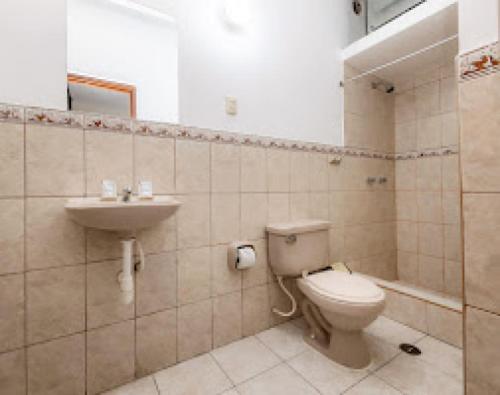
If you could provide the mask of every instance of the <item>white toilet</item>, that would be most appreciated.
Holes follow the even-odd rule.
[[[303,301],[301,307],[309,328],[305,336],[307,342],[334,361],[351,368],[363,368],[370,364],[371,358],[361,331],[377,318],[384,308],[385,295],[383,290],[371,281],[355,274],[334,270],[328,265],[329,236],[328,235],[330,223],[325,221],[308,220],[289,223],[275,224],[267,226],[270,264],[275,275],[279,277],[297,278],[298,286],[306,297]]]

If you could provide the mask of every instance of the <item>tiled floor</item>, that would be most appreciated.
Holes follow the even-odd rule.
[[[302,336],[304,322],[300,320],[284,324],[212,351],[110,392],[106,395],[300,395],[318,394],[327,395],[457,395],[462,394],[462,351],[381,316],[366,330],[368,342],[373,354],[373,362],[368,368],[361,370],[351,370],[330,361],[304,343]],[[397,347],[402,342],[417,343],[423,352],[421,356],[411,356],[401,353]]]

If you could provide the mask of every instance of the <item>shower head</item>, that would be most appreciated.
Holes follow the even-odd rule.
[[[381,90],[388,94],[390,94],[394,92],[395,88],[392,84],[384,82],[372,82],[372,88],[374,89]]]

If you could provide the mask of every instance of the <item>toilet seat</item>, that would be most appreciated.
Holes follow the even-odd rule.
[[[333,270],[328,270],[321,272],[304,276],[299,280],[302,286],[305,286],[312,292],[322,299],[326,299],[338,303],[354,305],[368,305],[380,303],[385,297],[384,291],[372,282],[359,276]]]

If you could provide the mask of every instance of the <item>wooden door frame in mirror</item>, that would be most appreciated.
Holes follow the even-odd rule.
[[[67,77],[68,83],[76,84],[85,85],[98,88],[110,90],[117,92],[123,93],[129,95],[130,109],[130,117],[136,120],[136,87],[132,85],[114,82],[72,73],[68,73]]]

